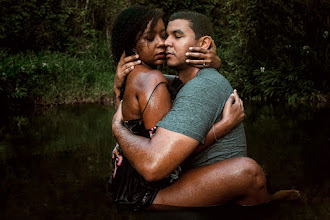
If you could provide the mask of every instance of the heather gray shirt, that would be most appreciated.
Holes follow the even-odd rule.
[[[224,106],[233,89],[226,79],[214,69],[210,68],[206,68],[199,71],[195,78],[194,78],[184,85],[177,95],[172,108],[168,114],[157,124],[157,126],[188,136],[197,140],[203,144],[207,134],[214,123],[221,120]],[[243,122],[228,134],[203,151],[187,160],[187,164],[191,167],[202,166],[218,161],[237,156],[246,156],[246,140]]]

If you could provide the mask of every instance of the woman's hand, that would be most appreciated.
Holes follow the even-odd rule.
[[[137,60],[139,57],[139,55],[137,54],[126,57],[125,58],[126,55],[124,51],[118,63],[115,75],[114,82],[113,90],[114,94],[114,100],[117,108],[118,108],[120,100],[120,95],[121,89],[124,85],[125,79],[128,74],[133,70],[135,65],[137,65],[141,63],[141,60]]]
[[[123,87],[126,76],[133,70],[135,65],[137,65],[141,63],[141,60],[138,60],[139,56],[138,54],[133,55],[126,57],[125,58],[126,55],[124,51],[118,63],[115,75],[114,82],[114,89],[119,90]]]
[[[205,49],[200,47],[190,47],[188,53],[187,51],[186,55],[188,58],[186,62],[198,68],[201,68],[212,67],[219,70],[219,69],[221,65],[221,61],[219,57],[217,56],[216,51],[216,46],[213,39],[212,39],[212,43],[209,49]]]

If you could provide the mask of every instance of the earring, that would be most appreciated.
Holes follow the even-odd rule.
[[[136,54],[138,54],[136,49],[131,50]]]

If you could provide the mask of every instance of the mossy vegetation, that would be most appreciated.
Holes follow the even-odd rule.
[[[170,15],[176,11],[189,9],[205,14],[211,18],[216,35],[215,39],[218,53],[222,60],[221,71],[244,99],[277,100],[292,102],[304,100],[322,102],[326,102],[329,96],[330,36],[329,12],[330,6],[326,1],[298,0],[265,1],[257,0],[252,1],[240,0],[189,0],[164,1],[144,0],[135,1],[129,0],[104,0],[74,1],[54,0],[17,2],[8,0],[0,0],[0,80],[0,101],[11,103],[16,102],[49,105],[82,102],[110,102],[112,95],[112,87],[115,68],[112,62],[109,43],[111,28],[116,16],[125,8],[137,4],[163,9],[165,22]]]

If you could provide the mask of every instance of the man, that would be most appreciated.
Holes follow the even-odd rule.
[[[261,168],[251,159],[244,157],[236,157],[246,155],[246,144],[243,124],[236,127],[231,132],[203,151],[189,157],[199,144],[204,142],[205,136],[215,122],[220,120],[223,107],[227,99],[233,90],[227,80],[214,69],[205,69],[201,70],[186,63],[186,53],[189,47],[199,46],[206,49],[210,47],[212,40],[212,29],[209,20],[203,15],[192,12],[180,12],[172,15],[169,21],[167,29],[168,37],[165,42],[167,57],[167,64],[178,71],[179,78],[185,84],[176,97],[172,109],[157,125],[156,135],[151,139],[135,136],[122,125],[121,105],[113,118],[112,131],[127,158],[138,172],[148,181],[157,181],[167,176],[177,167],[184,162],[184,173],[175,183],[168,187],[159,191],[153,203],[154,205],[189,206],[204,206],[221,204],[231,200],[244,205],[254,205],[269,201],[265,184],[265,177]]]

